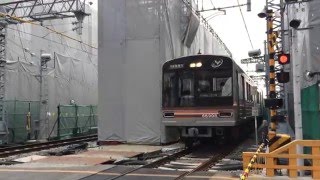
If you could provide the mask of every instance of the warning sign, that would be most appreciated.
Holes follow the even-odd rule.
[[[258,116],[259,114],[259,110],[257,106],[253,106],[255,107],[252,107],[252,116]]]

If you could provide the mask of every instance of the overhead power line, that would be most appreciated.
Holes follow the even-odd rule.
[[[60,42],[45,38],[34,34],[30,33],[20,30],[8,27],[6,28],[22,33],[33,36],[39,38],[49,41],[53,43],[59,44],[69,48],[77,50],[91,55],[96,56],[98,55],[94,54],[93,54],[89,52],[87,52],[82,49],[81,49],[67,45],[68,44],[64,44]]]
[[[33,25],[42,27],[57,34],[67,38],[75,41],[81,43],[79,44],[83,44],[94,49],[97,49],[97,47],[95,47],[82,41],[67,35],[63,33],[57,31],[51,28],[44,26],[40,24],[35,23],[31,21],[29,21],[13,16],[12,16],[8,14],[2,13],[0,11],[0,16],[5,18],[8,17],[21,23],[28,23]]]
[[[215,7],[212,0],[210,0],[210,1],[212,5],[214,9]]]
[[[237,0],[237,1],[241,15],[243,21],[246,31],[247,35],[251,45],[251,48],[254,49],[253,45],[249,32],[244,18],[243,13],[240,6],[239,0]]]
[[[204,23],[204,27],[208,29],[211,33],[217,40],[220,45],[222,45],[222,47],[230,57],[232,57],[232,53],[231,52],[226,45],[221,39],[218,35],[209,24],[207,20],[198,12],[200,11],[198,11],[192,7],[192,4],[186,0],[182,0],[182,1],[186,6],[188,8],[198,16],[199,20],[203,23]]]

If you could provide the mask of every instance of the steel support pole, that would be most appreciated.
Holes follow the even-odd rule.
[[[294,59],[290,62],[292,62],[293,85],[293,91],[294,107],[294,111],[295,131],[295,139],[298,140],[302,140],[303,138],[302,119],[301,100],[301,76],[302,76],[300,72],[301,68],[301,64],[299,59]],[[303,150],[302,147],[298,146],[297,149],[297,154],[303,154]],[[303,161],[302,159],[298,159],[297,164],[299,166],[303,165]],[[293,49],[291,54],[295,57],[295,49]],[[303,171],[299,171],[300,175],[303,175],[304,173]]]
[[[5,84],[6,76],[5,78],[6,72],[5,73],[6,66],[6,37],[7,33],[6,28],[7,24],[3,22],[0,22],[0,144],[8,142],[8,131],[7,120],[5,117]]]
[[[271,99],[275,99],[276,97],[275,86],[276,88],[275,81],[275,62],[274,55],[275,57],[274,41],[273,22],[273,18],[274,14],[272,10],[267,10],[267,31],[268,43],[269,63],[269,98]],[[271,120],[270,125],[271,131],[276,131],[276,121],[275,123],[272,119],[272,117],[276,115],[276,110],[274,109],[270,109],[270,116]]]

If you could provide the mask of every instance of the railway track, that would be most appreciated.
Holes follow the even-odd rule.
[[[14,146],[10,147],[0,148],[0,158],[8,157],[9,156],[21,154],[38,151],[46,149],[58,147],[63,146],[80,143],[82,142],[95,141],[97,140],[97,135],[95,134],[93,135],[83,136],[77,137],[61,140],[57,140],[39,143],[23,145]]]
[[[141,169],[149,168],[167,170],[179,171],[183,173],[174,179],[182,179],[196,172],[201,171],[210,171],[211,166],[212,166],[217,162],[222,159],[232,151],[237,145],[232,146],[228,146],[209,149],[204,149],[201,145],[191,149],[183,149],[177,152],[168,155],[155,161],[149,163],[145,165],[140,166],[122,173],[114,177],[109,178],[106,180],[111,180],[120,179],[127,175],[133,174],[137,171]],[[90,179],[94,177],[87,177],[83,179]]]
[[[191,175],[196,172],[203,171],[210,171],[212,166],[217,162],[222,159],[230,153],[231,153],[236,146],[234,145],[232,146],[228,146],[217,148],[212,149],[210,152],[205,152],[205,153],[207,157],[203,158],[198,158],[197,156],[189,158],[183,157],[179,159],[177,161],[186,159],[190,162],[185,163],[181,163],[180,168],[182,165],[182,169],[177,168],[177,170],[186,171],[175,179],[176,180],[184,179],[186,177]],[[175,162],[171,162],[172,165]],[[178,164],[179,166],[179,163],[175,163]]]

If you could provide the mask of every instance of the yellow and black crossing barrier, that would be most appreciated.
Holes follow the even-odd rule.
[[[287,134],[280,134],[273,131],[269,131],[268,135],[269,143],[269,151],[271,152],[286,144],[289,144],[287,143],[291,142],[291,136]]]
[[[243,180],[244,180],[248,177],[250,169],[252,168],[253,164],[256,160],[257,159],[257,155],[261,152],[262,148],[266,145],[263,143],[262,143],[257,150],[251,159],[250,162],[247,167],[244,171],[240,176],[240,179]]]

